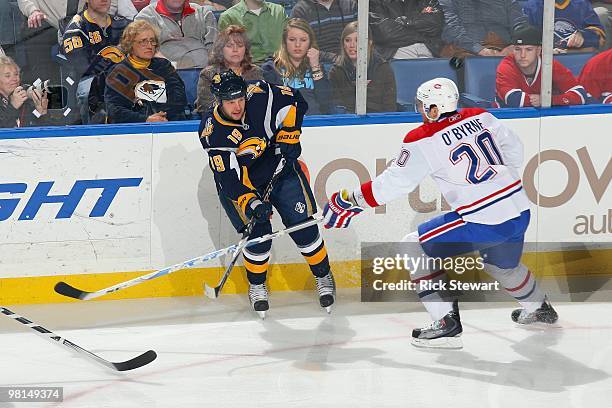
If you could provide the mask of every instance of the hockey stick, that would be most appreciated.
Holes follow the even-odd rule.
[[[93,360],[111,369],[118,371],[123,371],[132,370],[148,364],[157,358],[157,354],[152,349],[136,357],[126,361],[120,362],[111,362],[93,353],[50,331],[23,317],[18,315],[6,308],[0,306],[0,313],[21,323],[31,328],[39,335],[48,339],[57,344],[64,346]]]
[[[89,300],[151,280],[180,270],[198,265],[217,258],[237,249],[237,244],[224,248],[220,249],[204,255],[143,275],[127,281],[119,283],[113,286],[93,292],[89,292],[81,290],[61,281],[55,285],[54,290],[59,294],[79,300]],[[291,233],[321,222],[322,218],[318,217],[285,229],[274,232],[248,241],[245,247],[247,247]]]
[[[255,223],[255,219],[253,217],[246,226],[244,236],[239,242],[230,262],[227,267],[220,281],[216,287],[212,288],[205,283],[204,285],[204,289],[206,296],[212,299],[218,298],[219,294],[222,289],[239,257],[246,245],[254,227]],[[280,175],[286,163],[285,159],[281,158],[273,175],[264,192],[263,201],[267,202],[273,188],[274,184]]]

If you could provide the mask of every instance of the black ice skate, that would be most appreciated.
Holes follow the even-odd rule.
[[[249,284],[249,289],[248,296],[254,311],[257,312],[261,319],[265,319],[266,312],[269,308],[269,300],[267,287],[265,282],[262,284]]]
[[[463,347],[461,339],[462,329],[458,308],[455,303],[452,311],[439,320],[433,322],[428,326],[424,328],[414,329],[412,333],[412,345],[417,347],[428,348],[460,349]]]
[[[321,307],[325,308],[326,312],[329,313],[331,312],[331,307],[335,300],[336,288],[334,279],[331,270],[330,270],[326,276],[320,277],[315,277],[319,300]]]
[[[511,318],[514,322],[525,325],[534,323],[538,322],[540,323],[553,324],[557,322],[558,318],[558,314],[550,304],[546,298],[540,307],[540,308],[531,313],[526,310],[522,308],[514,310],[511,314]]]

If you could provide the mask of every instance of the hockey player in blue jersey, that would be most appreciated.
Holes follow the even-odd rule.
[[[406,135],[396,159],[382,174],[351,191],[343,190],[333,194],[324,210],[325,228],[347,228],[352,217],[361,213],[364,208],[382,205],[413,191],[426,176],[431,175],[453,210],[420,225],[417,231],[406,236],[403,241],[413,243],[410,256],[419,257],[424,253],[429,257],[443,259],[475,251],[480,252],[486,272],[496,279],[523,307],[512,312],[511,317],[516,323],[527,324],[536,322],[555,323],[557,315],[532,274],[520,261],[523,248],[524,235],[530,220],[529,202],[521,184],[520,172],[523,158],[523,146],[519,138],[490,113],[480,108],[457,109],[459,93],[453,81],[445,78],[436,78],[421,85],[417,90],[416,103],[424,123]],[[446,280],[445,270],[436,270],[429,264],[411,272],[411,281],[418,285],[417,293],[433,320],[429,327],[413,330],[411,343],[418,347],[461,348],[462,328],[457,302],[446,298],[438,290]]]
[[[302,121],[308,106],[298,91],[288,87],[270,84],[264,81],[254,81],[247,83],[230,70],[213,75],[211,89],[216,101],[212,109],[203,115],[199,131],[201,144],[207,153],[221,203],[238,233],[244,233],[248,222],[254,218],[255,224],[250,236],[254,238],[272,232],[270,218],[273,206],[287,227],[307,221],[317,212],[316,203],[307,179],[297,160],[301,153],[300,137]],[[290,234],[309,266],[315,278],[321,307],[329,312],[335,299],[335,285],[323,239],[317,226],[313,225]],[[243,249],[244,263],[249,284],[249,298],[253,308],[263,318],[269,307],[269,298],[266,283],[266,276],[272,242],[268,241]],[[283,157],[286,163],[279,177],[274,180],[268,202],[263,199],[264,192]]]

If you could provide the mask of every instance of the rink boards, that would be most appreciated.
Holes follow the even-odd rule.
[[[56,281],[63,280],[91,291],[233,244],[239,239],[219,205],[207,158],[198,141],[197,122],[164,125],[141,125],[5,130],[0,133],[0,304],[60,302],[67,300],[51,290]],[[612,258],[608,250],[612,229],[611,195],[608,188],[612,175],[610,140],[612,119],[609,108],[554,109],[541,118],[536,110],[506,111],[498,116],[520,136],[525,146],[524,186],[532,203],[532,220],[526,240],[543,244],[537,252],[525,255],[525,262],[539,275],[607,274]],[[416,115],[308,119],[302,138],[303,156],[320,209],[328,195],[342,187],[352,187],[376,177],[394,157],[406,132],[418,126]],[[323,232],[339,286],[359,286],[360,241],[396,241],[426,220],[448,209],[431,179],[427,179],[406,198],[377,209],[369,209],[347,230]],[[202,293],[202,282],[216,283],[221,273],[221,259],[198,268],[181,272],[108,296],[103,299],[141,297],[193,295]],[[270,279],[272,290],[299,290],[312,287],[313,281],[299,253],[287,237],[274,241]],[[236,272],[226,287],[228,294],[246,290],[243,273]],[[548,250],[550,242],[573,242],[562,252]],[[273,221],[275,229],[283,227],[276,215]],[[585,244],[590,242],[588,256],[583,256]]]

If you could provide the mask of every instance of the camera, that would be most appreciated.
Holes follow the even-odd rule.
[[[49,80],[41,81],[43,80],[38,79],[32,85],[24,84],[22,86],[26,91],[28,98],[33,100],[33,91],[38,91],[41,95],[46,92],[48,103],[48,109],[63,109],[66,107],[68,91],[64,86],[49,84]]]

